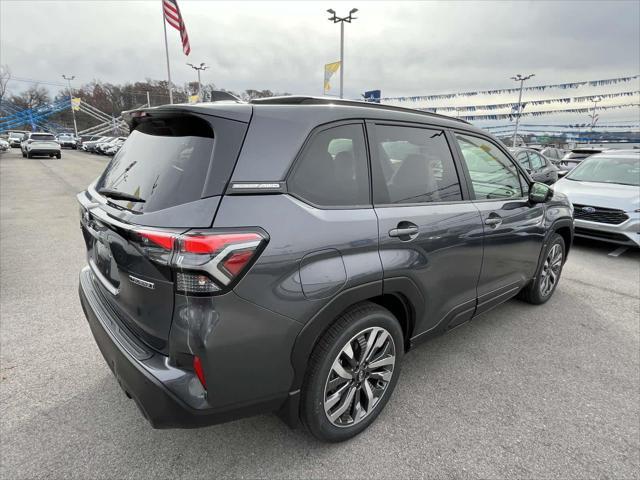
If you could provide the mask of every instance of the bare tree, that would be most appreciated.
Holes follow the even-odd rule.
[[[0,65],[0,102],[4,99],[7,89],[7,85],[11,78],[11,73],[8,65]]]
[[[11,96],[11,102],[15,105],[22,108],[32,108],[49,103],[51,101],[47,89],[36,84],[30,87],[16,96]]]

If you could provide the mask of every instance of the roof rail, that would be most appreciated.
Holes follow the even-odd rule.
[[[408,108],[370,102],[332,98],[308,96],[280,96],[276,97],[270,97],[250,100],[250,104],[296,105],[327,105],[334,104],[357,107],[362,107],[401,112],[416,114],[456,121],[467,124],[471,123],[461,119],[435,113]]]

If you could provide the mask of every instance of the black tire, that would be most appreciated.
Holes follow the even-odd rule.
[[[518,296],[522,300],[535,305],[543,304],[551,298],[560,280],[562,270],[566,257],[566,249],[564,239],[560,234],[552,234],[543,254],[543,259],[536,273],[535,279],[530,282],[526,287],[522,289]],[[557,270],[553,269],[549,274],[547,272],[550,264],[552,263],[550,257],[552,250],[559,246],[562,256]],[[544,288],[543,283],[550,273],[553,273],[555,279],[549,289]]]
[[[24,151],[20,152],[22,153],[22,157],[25,158],[27,157],[26,153]]]
[[[339,442],[349,439],[365,430],[377,417],[384,408],[392,393],[398,380],[404,351],[404,339],[402,330],[398,321],[387,309],[370,302],[363,302],[351,308],[337,319],[333,325],[323,334],[312,352],[301,395],[301,421],[316,438],[329,442]],[[325,411],[325,392],[331,375],[337,380],[344,382],[338,389],[344,388],[346,393],[336,405],[336,409],[340,410],[340,405],[350,405],[344,415],[352,421],[356,405],[354,399],[361,399],[358,406],[366,409],[359,411],[365,415],[351,425],[337,425],[332,422]],[[338,359],[347,344],[354,345],[362,357],[362,368],[351,371],[354,375],[350,381],[335,377],[333,366]],[[375,374],[360,372],[367,369],[369,361],[373,366],[377,353],[381,352],[379,358],[391,358],[390,351],[394,354],[394,362],[390,367],[392,371],[383,370],[385,374],[390,376],[389,380],[372,379],[368,377]],[[357,341],[367,332],[375,337],[369,358],[365,358],[365,352]],[[382,390],[372,407],[367,399],[370,392],[378,392]],[[377,339],[382,339],[383,335],[386,339],[376,352]],[[355,393],[349,399],[352,388]],[[353,350],[355,359],[357,352]],[[339,423],[342,417],[336,419]],[[367,389],[364,384],[368,382]]]
[[[59,159],[61,159],[61,153],[57,153],[59,154],[56,154],[56,158]]]
[[[32,154],[29,152],[27,152],[27,158],[31,159],[32,158]]]

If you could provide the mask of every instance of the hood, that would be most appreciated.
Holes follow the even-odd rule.
[[[640,188],[636,186],[604,183],[576,181],[563,178],[553,185],[554,190],[567,195],[570,200],[573,204],[586,205],[622,210],[628,212],[640,208]]]

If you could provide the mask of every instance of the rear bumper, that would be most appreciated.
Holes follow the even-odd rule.
[[[81,271],[80,278],[79,295],[84,312],[95,340],[103,356],[125,393],[134,400],[141,411],[154,428],[193,428],[221,423],[248,416],[278,410],[286,399],[282,395],[257,401],[238,402],[231,407],[221,408],[207,408],[206,395],[195,375],[191,372],[174,367],[169,364],[169,358],[151,350],[137,341],[119,323],[100,299],[91,270],[87,266]]]
[[[61,149],[40,148],[32,148],[28,150],[27,151],[27,152],[33,155],[56,155],[61,153]]]

